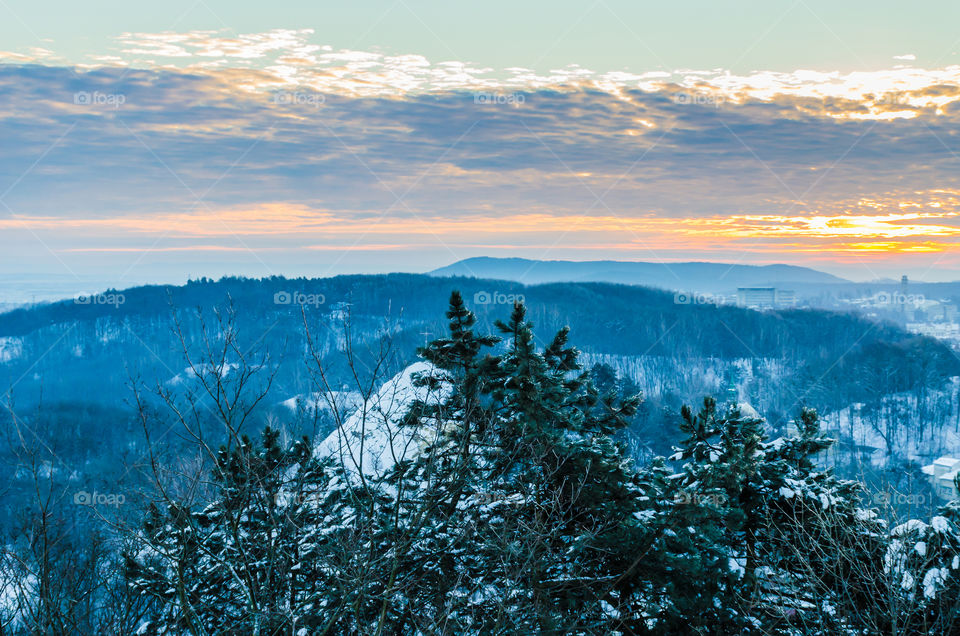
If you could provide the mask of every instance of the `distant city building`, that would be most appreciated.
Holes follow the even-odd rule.
[[[939,457],[932,465],[922,467],[923,472],[929,476],[934,490],[939,497],[946,500],[952,500],[957,498],[958,492],[956,486],[955,479],[960,468],[960,459],[947,456]]]
[[[792,306],[796,303],[796,297],[794,291],[780,289],[773,287],[746,287],[737,289],[737,304],[742,307],[757,308],[768,308]]]

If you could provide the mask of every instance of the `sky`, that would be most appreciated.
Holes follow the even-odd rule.
[[[235,274],[254,276],[424,271],[477,255],[579,260],[710,261],[803,264],[859,281],[901,276],[930,281],[960,279],[960,127],[960,4],[943,2],[619,2],[494,2],[234,3],[205,0],[153,4],[109,2],[0,2],[0,287],[116,287]]]

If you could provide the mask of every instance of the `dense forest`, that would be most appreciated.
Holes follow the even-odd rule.
[[[218,314],[195,333],[198,353],[182,338],[183,354],[193,374],[177,383],[132,382],[131,407],[145,443],[119,480],[67,471],[47,442],[72,435],[68,406],[41,421],[10,411],[10,450],[20,482],[28,486],[3,540],[0,627],[3,634],[512,634],[759,633],[772,634],[955,633],[960,605],[960,508],[949,502],[924,519],[897,520],[862,499],[863,486],[822,468],[818,459],[835,441],[823,435],[816,410],[799,406],[786,434],[773,436],[768,422],[729,396],[705,397],[697,407],[682,406],[670,419],[678,441],[668,456],[641,462],[631,458],[624,434],[646,403],[635,384],[602,363],[586,368],[569,329],[537,330],[524,304],[505,307],[489,330],[456,292],[445,311],[444,329],[417,349],[416,361],[395,374],[390,366],[392,330],[382,329],[376,341],[358,340],[372,362],[360,361],[347,325],[341,353],[360,401],[345,403],[343,377],[332,375],[308,320],[302,372],[312,380],[330,427],[316,436],[291,434],[293,420],[306,418],[308,408],[257,416],[280,374],[262,346],[248,344],[238,312]],[[92,458],[107,436],[76,442]],[[78,427],[98,415],[79,411]]]
[[[142,442],[129,405],[132,384],[142,381],[175,388],[191,376],[184,353],[195,356],[205,350],[205,326],[216,323],[216,314],[232,314],[232,322],[276,373],[270,391],[257,410],[261,422],[286,401],[310,401],[317,388],[302,364],[309,351],[308,332],[333,384],[351,384],[352,374],[343,352],[348,341],[354,343],[353,365],[370,367],[378,362],[377,342],[389,333],[390,353],[381,363],[387,373],[397,373],[414,359],[417,347],[445,328],[440,317],[450,288],[456,285],[477,315],[479,328],[493,331],[493,321],[509,309],[511,300],[522,298],[532,321],[549,333],[570,326],[587,361],[605,365],[645,394],[645,407],[632,424],[634,451],[648,457],[668,452],[676,437],[665,424],[680,406],[707,394],[731,396],[756,408],[777,428],[787,427],[796,409],[808,405],[826,416],[860,403],[868,405],[864,413],[885,413],[884,400],[893,395],[913,395],[911,413],[873,418],[873,428],[885,428],[909,421],[909,430],[926,440],[932,431],[958,427],[960,416],[947,379],[960,374],[960,361],[945,344],[851,314],[809,310],[759,312],[728,306],[677,304],[672,294],[642,287],[598,283],[523,285],[503,281],[437,278],[417,275],[343,276],[325,279],[203,279],[181,286],[109,290],[98,297],[34,306],[0,314],[0,385],[17,413],[43,430],[73,429],[74,435],[57,438],[58,443],[78,447],[62,452],[85,460],[98,449],[83,449],[80,437],[96,438],[106,429],[116,436],[112,452]],[[946,450],[908,445],[904,459]],[[899,431],[883,431],[891,452],[901,451]],[[311,418],[310,425],[329,426],[329,419]]]
[[[417,348],[447,329],[442,315],[451,286],[456,285],[477,318],[477,331],[493,333],[515,299],[523,299],[529,319],[545,334],[571,327],[583,360],[606,390],[615,387],[621,397],[641,392],[645,399],[617,436],[633,459],[644,463],[670,453],[681,438],[674,421],[681,407],[711,394],[724,402],[747,404],[763,415],[772,434],[790,433],[799,408],[815,408],[838,443],[829,457],[842,473],[884,487],[915,488],[921,464],[958,449],[950,446],[960,432],[960,397],[950,378],[960,375],[960,361],[944,344],[853,315],[809,310],[759,312],[727,306],[677,304],[670,293],[639,287],[598,283],[523,285],[503,281],[388,275],[335,277],[327,279],[202,279],[179,286],[109,290],[100,296],[17,309],[0,315],[0,375],[6,407],[0,411],[0,475],[8,491],[0,501],[6,532],[17,524],[17,513],[34,490],[19,453],[25,441],[36,446],[47,468],[92,489],[139,488],[137,467],[152,443],[175,455],[194,440],[137,414],[142,408],[161,409],[165,398],[192,395],[200,378],[221,362],[227,374],[253,355],[270,375],[270,385],[245,422],[243,433],[251,435],[271,423],[288,438],[324,436],[337,425],[336,409],[346,411],[360,401],[357,372],[382,380],[401,371],[416,359]],[[214,436],[219,428],[209,395],[195,394],[197,417]],[[233,333],[243,334],[237,350],[211,363],[211,348]],[[886,453],[882,465],[864,465],[851,450],[869,445]],[[323,387],[337,391],[335,409],[322,398]],[[311,370],[318,365],[325,369],[322,383]]]
[[[391,332],[396,358],[393,371],[402,367],[425,340],[445,327],[439,319],[450,287],[460,288],[486,330],[515,297],[524,299],[531,319],[551,332],[568,325],[577,332],[580,349],[588,353],[673,361],[779,361],[788,391],[769,392],[764,407],[785,410],[796,406],[798,397],[824,410],[867,399],[871,393],[892,393],[936,384],[960,370],[960,363],[948,348],[934,340],[913,336],[894,326],[843,313],[806,310],[759,312],[728,306],[676,304],[673,294],[642,287],[596,283],[572,283],[526,286],[504,281],[438,278],[402,274],[381,276],[342,276],[324,279],[202,279],[182,286],[137,288],[105,293],[124,302],[107,303],[67,301],[24,308],[0,315],[0,380],[6,386],[15,385],[20,401],[33,403],[41,396],[72,400],[123,391],[131,374],[172,378],[183,369],[180,347],[170,345],[170,334],[178,325],[189,348],[199,347],[200,324],[216,310],[236,312],[236,325],[270,353],[271,363],[281,366],[276,389],[289,397],[305,391],[306,382],[296,372],[305,350],[303,322],[312,328],[322,354],[337,364],[344,340],[344,320],[348,315],[353,338],[374,341],[384,329]],[[665,389],[682,392],[704,388],[681,386],[668,378]]]

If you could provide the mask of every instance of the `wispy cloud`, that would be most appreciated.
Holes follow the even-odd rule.
[[[523,68],[499,70],[376,52],[336,50],[314,41],[311,31],[273,31],[232,37],[216,32],[124,34],[114,55],[82,67],[58,66],[49,50],[8,56],[0,67],[0,192],[9,189],[0,208],[0,247],[18,251],[35,238],[56,253],[227,251],[387,251],[433,244],[451,259],[476,249],[615,250],[623,258],[690,258],[702,253],[738,254],[749,260],[902,253],[949,254],[956,250],[960,179],[960,66],[931,69],[903,66],[869,73],[761,72],[740,76],[717,70],[628,74],[569,67],[542,76]]]

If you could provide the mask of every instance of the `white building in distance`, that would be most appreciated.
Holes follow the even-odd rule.
[[[737,290],[737,302],[738,306],[751,308],[766,308],[787,307],[792,306],[797,302],[794,291],[780,289],[773,287],[744,287]]]
[[[937,459],[932,465],[924,466],[922,471],[929,476],[934,490],[939,497],[946,500],[952,500],[957,498],[958,492],[956,486],[955,479],[960,468],[960,459],[947,456],[944,456]]]

